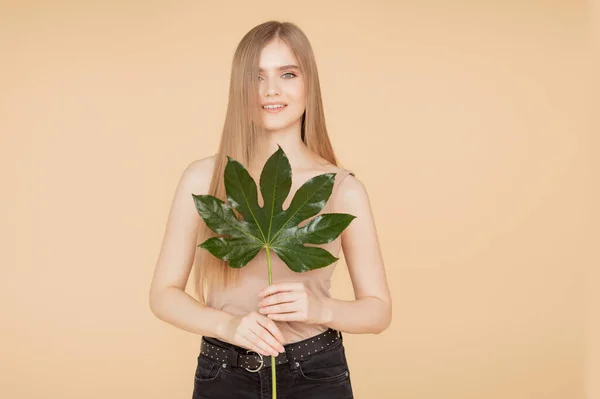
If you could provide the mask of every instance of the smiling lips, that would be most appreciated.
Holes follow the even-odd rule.
[[[283,110],[287,105],[288,104],[278,103],[270,103],[262,106],[263,110],[270,113],[277,113]]]

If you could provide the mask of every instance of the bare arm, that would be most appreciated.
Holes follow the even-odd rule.
[[[375,224],[367,191],[363,183],[350,174],[340,184],[339,191],[340,195],[335,197],[334,207],[335,212],[348,213],[358,217],[342,232],[342,247],[354,290],[355,300],[350,301],[328,298],[324,299],[324,311],[325,325],[332,328],[350,333],[380,333],[390,326],[392,318],[392,302],[386,278],[385,269]]]
[[[201,304],[194,298],[184,291],[189,277],[195,254],[199,224],[202,220],[195,208],[191,194],[207,194],[212,173],[214,161],[213,156],[192,162],[184,171],[178,183],[169,214],[160,252],[156,265],[149,293],[149,301],[150,309],[156,317],[176,327],[199,335],[215,337],[225,340],[230,338],[225,337],[228,325],[235,317],[231,314]]]
[[[151,295],[150,306],[153,313],[160,319],[172,325],[190,332],[200,335],[218,338],[229,342],[230,340],[226,335],[227,325],[232,322],[234,316],[226,312],[202,305],[194,298],[179,288],[167,286]]]

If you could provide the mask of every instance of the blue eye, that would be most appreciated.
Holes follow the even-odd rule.
[[[281,76],[289,75],[293,75],[291,76],[295,77],[297,76],[293,73],[288,73],[290,72],[286,73],[283,75]],[[259,81],[261,79],[263,78],[260,76],[258,76]]]

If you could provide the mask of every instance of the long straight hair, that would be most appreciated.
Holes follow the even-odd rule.
[[[230,81],[228,105],[220,143],[216,156],[209,194],[226,201],[226,195],[223,176],[227,160],[226,156],[230,156],[246,166],[250,165],[256,153],[258,140],[264,133],[261,120],[261,102],[258,96],[259,91],[258,82],[260,55],[263,48],[273,40],[279,39],[286,43],[297,58],[304,80],[306,99],[306,108],[301,120],[301,139],[310,150],[335,165],[339,166],[327,132],[319,80],[315,58],[309,40],[299,27],[290,22],[268,21],[253,28],[244,36],[238,45],[233,58]],[[196,295],[202,304],[206,304],[205,294],[211,289],[221,290],[238,281],[240,269],[229,267],[227,262],[215,257],[207,251],[197,247],[195,255],[194,270],[194,282]],[[218,236],[201,220],[198,231],[198,245],[211,237]],[[234,209],[235,214],[239,218],[239,213]]]

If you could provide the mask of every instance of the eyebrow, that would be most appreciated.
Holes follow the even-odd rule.
[[[294,69],[299,70],[299,67],[296,65],[290,64],[292,65],[287,65],[281,66],[276,68],[276,70],[283,71],[281,70]],[[259,72],[264,72],[266,71],[262,68],[259,68]]]

